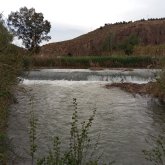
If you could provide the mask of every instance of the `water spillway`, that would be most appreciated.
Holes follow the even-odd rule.
[[[92,143],[97,141],[99,135],[97,152],[103,153],[102,161],[107,162],[110,160],[115,160],[117,165],[125,165],[132,164],[137,165],[142,164],[147,165],[151,164],[145,160],[142,150],[148,148],[149,144],[146,143],[146,139],[149,139],[153,136],[157,136],[162,133],[165,126],[164,120],[165,116],[164,107],[158,104],[147,96],[134,95],[125,92],[117,88],[108,89],[104,88],[107,83],[118,82],[130,82],[145,83],[152,80],[154,81],[157,71],[158,70],[141,70],[139,69],[131,71],[115,70],[92,71],[88,70],[57,70],[45,69],[26,73],[23,77],[23,81],[19,86],[25,90],[20,90],[15,93],[19,103],[12,106],[10,112],[8,134],[12,141],[15,147],[15,153],[23,158],[13,157],[13,162],[17,165],[26,164],[30,164],[30,158],[27,151],[29,148],[28,130],[29,126],[29,115],[32,108],[38,120],[38,131],[37,129],[39,151],[37,156],[41,156],[48,152],[51,147],[53,136],[59,136],[63,142],[62,147],[63,149],[67,148],[69,136],[71,117],[74,110],[73,103],[73,98],[77,98],[78,108],[78,112],[80,121],[87,120],[92,113],[95,108],[96,110],[96,115],[90,133],[91,138],[93,139]],[[31,98],[33,99],[31,103]]]
[[[159,70],[142,69],[126,70],[122,69],[118,70],[108,70],[93,71],[86,69],[43,69],[41,70],[36,70],[28,72],[24,72],[26,73],[22,76],[26,79],[27,78],[31,80],[59,80],[78,81],[103,81],[118,82],[122,81],[131,82],[150,81],[156,78],[157,72],[159,72]]]

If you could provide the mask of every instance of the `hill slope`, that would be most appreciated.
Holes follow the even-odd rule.
[[[143,46],[152,45],[158,45],[165,44],[165,19],[158,19],[154,20],[148,20],[146,21],[144,20],[132,22],[125,23],[127,22],[118,23],[114,24],[105,24],[105,26],[97,29],[93,31],[81,36],[71,40],[61,42],[53,43],[42,46],[41,50],[41,54],[44,55],[51,55],[55,56],[64,55],[72,55],[76,56],[87,55],[99,55],[104,54],[104,52],[108,51],[108,50],[104,48],[107,43],[107,42],[111,42],[110,46],[116,45],[120,43],[130,36],[131,35],[136,35],[139,39],[140,43],[139,44]],[[112,48],[109,48],[109,52]]]

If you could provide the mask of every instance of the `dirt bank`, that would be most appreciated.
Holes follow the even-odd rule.
[[[127,83],[115,83],[106,85],[106,88],[110,89],[108,88],[118,87],[123,90],[127,92],[129,92],[133,94],[148,95],[152,96],[153,97],[158,98],[161,102],[165,102],[165,95],[163,91],[161,90],[156,82],[150,82],[146,84]]]

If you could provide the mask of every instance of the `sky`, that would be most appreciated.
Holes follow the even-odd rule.
[[[3,12],[4,17],[7,18],[11,11],[16,12],[14,11],[19,11],[20,8],[25,6],[28,8],[32,7],[36,9],[36,12],[42,12],[46,20],[50,21],[52,26],[50,33],[52,39],[48,42],[55,42],[72,39],[81,35],[89,32],[98,28],[106,23],[113,23],[123,21],[133,21],[141,19],[156,18],[165,17],[165,0],[0,0],[0,12]],[[21,43],[15,40],[17,44]]]

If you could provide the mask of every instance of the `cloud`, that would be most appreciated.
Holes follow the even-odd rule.
[[[55,24],[53,25],[52,26],[52,30],[51,28],[50,35],[52,36],[52,40],[51,38],[50,42],[54,42],[66,40],[72,39],[88,32],[89,30],[86,28],[72,26],[64,24]]]
[[[165,0],[52,0],[54,1],[48,0],[26,0],[28,1],[22,0],[15,0],[13,1],[9,0],[1,1],[0,11],[4,11],[4,15],[7,16],[12,11],[17,11],[21,7],[27,6],[29,8],[34,7],[37,12],[42,12],[47,20],[51,22],[52,26],[51,34],[52,36],[52,41],[59,41],[73,38],[85,33],[86,32],[93,30],[107,23],[114,23],[119,21],[123,21],[134,20],[145,18],[145,19],[150,18],[155,18],[164,17],[165,5]]]

